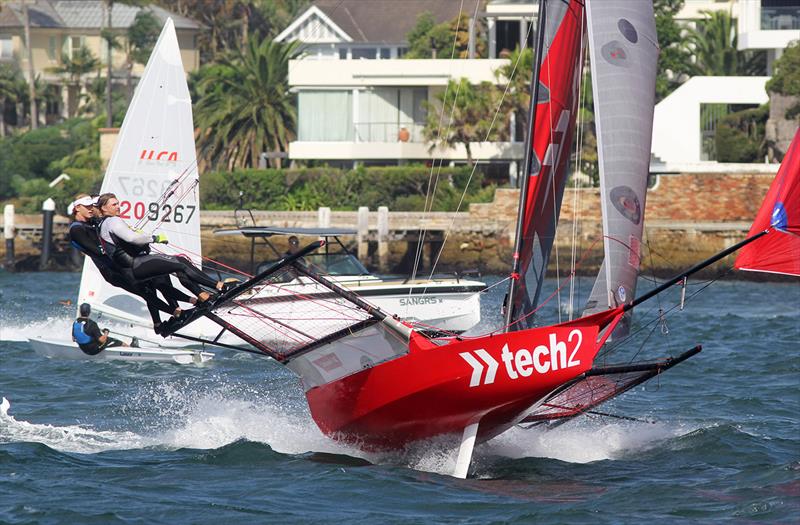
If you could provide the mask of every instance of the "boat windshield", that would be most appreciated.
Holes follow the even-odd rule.
[[[314,268],[314,270],[322,274],[334,276],[343,276],[366,275],[370,273],[363,264],[353,255],[349,253],[312,253],[303,258],[304,263]],[[267,268],[272,262],[266,262],[260,265],[256,273],[259,273]]]
[[[351,254],[347,253],[337,253],[333,254],[317,253],[313,253],[305,257],[306,262],[314,267],[319,272],[329,275],[347,276],[352,275],[367,275],[369,272],[358,259]]]

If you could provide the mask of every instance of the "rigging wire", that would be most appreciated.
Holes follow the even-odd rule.
[[[443,156],[439,161],[439,166],[437,170],[435,158],[431,164],[425,201],[423,209],[423,224],[425,224],[426,215],[432,210],[441,170],[444,159]],[[416,249],[414,263],[412,269],[411,278],[415,280],[418,271],[422,255],[425,237],[427,234],[427,228],[423,227],[420,231],[419,238]],[[463,0],[461,0],[459,10],[459,15],[456,22],[456,29],[453,40],[450,61],[454,60],[458,34],[461,18],[461,13],[463,9]],[[445,136],[449,133],[454,117],[456,101],[460,92],[461,83],[456,86],[456,91],[453,101],[447,126]],[[436,137],[441,138],[441,130],[445,112],[443,107],[440,113]],[[444,99],[446,102],[449,92],[450,82],[448,82],[445,89]],[[475,10],[477,15],[477,9],[480,2],[481,1],[477,0]],[[476,22],[477,16],[473,16],[473,27]],[[436,171],[436,175],[434,178],[434,171]]]
[[[610,355],[616,351],[625,344],[631,341],[634,336],[640,333],[651,325],[657,324],[660,320],[660,316],[654,318],[647,322],[641,325],[638,329],[634,330],[628,335],[620,340],[610,344],[598,353],[598,357]],[[692,300],[710,286],[731,273],[735,269],[732,267],[729,268],[714,278],[703,282],[703,286],[687,297],[685,303]],[[663,316],[669,316],[674,311],[680,307],[679,303],[663,311]],[[651,313],[655,308],[651,308],[645,315]],[[657,325],[651,329],[654,330],[659,326]]]
[[[577,232],[579,219],[582,218],[582,195],[579,191],[577,173],[578,175],[582,160],[583,127],[582,116],[582,112],[579,110],[577,115],[576,130],[576,146],[575,165],[573,171],[573,213],[570,262],[570,271],[574,274],[577,252]],[[568,305],[569,320],[573,320],[574,314],[575,290],[575,279],[570,282]],[[579,81],[579,108],[584,108],[585,101],[584,84],[586,75],[585,68],[585,59],[584,64],[583,72]],[[583,48],[583,41],[580,48]],[[581,199],[579,202],[579,195]]]
[[[451,230],[453,229],[456,218],[466,198],[466,194],[479,164],[477,161],[473,166],[463,190],[455,212],[447,229],[445,230],[442,245],[437,254],[431,268],[429,278],[433,277],[437,265],[440,259]],[[510,88],[511,82],[516,73],[517,68],[522,57],[522,53],[520,53],[515,63],[507,83],[501,96],[486,135],[483,141],[487,142],[490,137],[504,100]],[[523,45],[520,49],[523,50],[527,47],[527,35],[524,40]],[[528,34],[530,34],[532,24],[528,24]]]

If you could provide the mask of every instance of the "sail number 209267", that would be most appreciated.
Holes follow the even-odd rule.
[[[158,221],[166,223],[172,222],[179,223],[188,223],[193,216],[196,210],[196,205],[183,205],[179,204],[175,205],[167,204],[160,205],[155,202],[146,203],[141,201],[132,202],[127,200],[122,200],[120,203],[120,217],[124,219],[132,219],[140,220],[146,217],[149,221]]]

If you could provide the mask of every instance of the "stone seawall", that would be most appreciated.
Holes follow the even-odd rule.
[[[773,178],[774,174],[707,174],[660,175],[655,178],[647,196],[643,250],[643,271],[665,275],[683,269],[743,239]],[[437,272],[478,270],[485,273],[505,273],[509,269],[519,193],[512,189],[498,189],[493,203],[471,204],[467,212],[453,213],[437,212],[431,213],[389,212],[388,260],[385,267],[378,268],[377,211],[369,213],[369,254],[364,261],[371,269],[389,273],[407,273],[413,266],[420,237],[424,239],[421,255],[423,272],[429,272],[435,262]],[[563,275],[571,269],[574,243],[578,273],[596,273],[603,256],[599,188],[566,189],[550,270]],[[203,211],[201,218],[203,255],[234,267],[248,269],[250,262],[250,241],[244,238],[213,235],[214,229],[236,227],[237,219],[232,211]],[[314,227],[319,225],[317,212],[271,212],[257,211],[252,214],[257,225],[281,227]],[[16,224],[29,226],[17,241],[17,257],[40,253],[36,228],[41,225],[41,216],[18,216]],[[330,226],[357,229],[357,212],[331,212]],[[66,230],[66,219],[56,222],[55,235],[62,250],[69,249],[63,241]],[[265,246],[255,246],[255,261],[274,258],[274,253]],[[272,240],[279,252],[286,249],[286,238],[276,237]],[[730,258],[720,262],[710,273],[733,264]],[[345,237],[345,241],[355,245],[355,237]],[[252,224],[248,214],[245,223]]]

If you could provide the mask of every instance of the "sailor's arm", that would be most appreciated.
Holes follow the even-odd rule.
[[[120,217],[112,217],[105,220],[103,226],[110,233],[123,240],[132,244],[144,246],[153,242],[153,236],[142,233],[139,233],[130,228]]]
[[[108,338],[107,331],[101,331],[96,323],[92,319],[87,319],[84,329],[85,333],[94,339],[100,344],[104,344]]]

